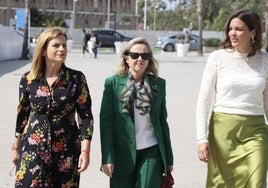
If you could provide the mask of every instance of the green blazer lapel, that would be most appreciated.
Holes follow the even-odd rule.
[[[120,97],[120,95],[128,79],[128,77],[127,76],[123,77],[119,77],[118,75],[117,79],[118,77],[118,81],[119,85],[118,83],[118,88],[116,88],[116,90]]]
[[[116,88],[115,89],[117,97],[120,98],[122,92],[126,84],[129,79],[129,77],[128,76],[122,77],[117,76],[118,81],[117,79],[118,84]],[[119,100],[119,104],[120,103],[118,107],[119,107],[119,111],[122,112],[123,110],[123,106],[124,106],[123,102]],[[130,117],[133,122],[133,114],[125,114]]]

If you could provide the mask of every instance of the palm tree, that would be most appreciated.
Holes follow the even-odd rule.
[[[65,27],[66,29],[67,25],[66,23],[62,18],[56,17],[48,17],[50,18],[46,18],[44,25],[47,27],[52,27],[56,26],[61,27]]]

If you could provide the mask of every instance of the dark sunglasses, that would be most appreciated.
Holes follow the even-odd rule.
[[[150,53],[141,53],[129,52],[128,55],[134,60],[139,58],[139,56],[141,56],[143,60],[148,60],[150,57]]]

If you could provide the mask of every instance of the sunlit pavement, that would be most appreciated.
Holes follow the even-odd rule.
[[[201,57],[197,55],[197,52],[190,52],[184,57],[178,57],[176,53],[158,52],[153,55],[159,62],[159,75],[166,79],[166,83],[168,119],[174,153],[174,168],[173,175],[175,180],[175,184],[174,188],[200,188],[205,187],[206,169],[206,165],[198,160],[196,151],[195,128],[195,107],[203,69],[207,58],[207,54]],[[115,73],[120,57],[112,51],[101,51],[96,59],[87,54],[83,58],[81,50],[75,49],[68,54],[66,65],[72,68],[82,71],[86,76],[90,90],[93,103],[92,109],[94,114],[95,124],[95,128],[90,156],[91,161],[88,170],[81,175],[80,188],[108,188],[109,179],[99,169],[101,164],[99,130],[99,111],[103,88],[105,78]],[[9,188],[14,187],[14,170],[9,176],[9,172],[13,166],[11,162],[11,147],[14,135],[16,116],[16,109],[18,98],[18,86],[21,75],[26,71],[30,69],[31,64],[30,61],[14,60],[10,61],[4,61],[0,62],[0,82],[1,88],[0,107],[0,120],[1,124],[0,129],[0,188]]]

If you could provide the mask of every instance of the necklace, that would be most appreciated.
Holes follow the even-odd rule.
[[[51,77],[46,77],[46,80],[49,86],[50,88],[56,80],[57,80],[58,76],[53,76]]]

